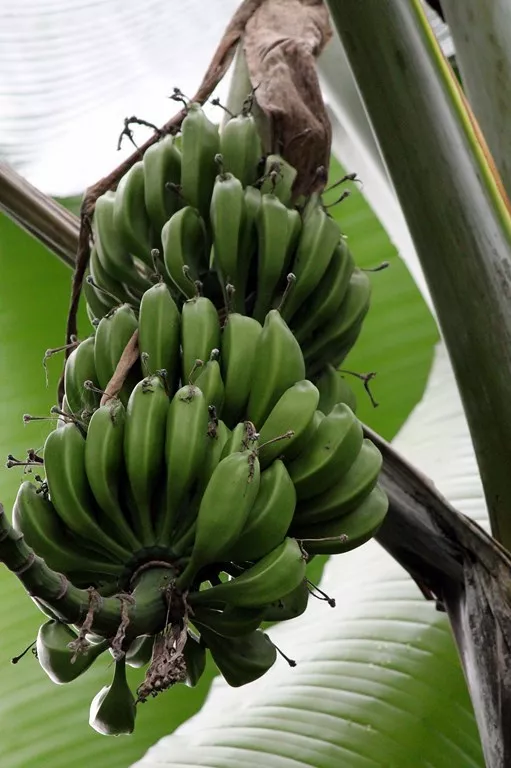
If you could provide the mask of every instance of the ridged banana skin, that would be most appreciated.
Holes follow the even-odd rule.
[[[98,394],[84,387],[84,381],[92,381],[95,386],[99,386],[95,367],[94,354],[95,341],[93,335],[82,341],[71,353],[66,362],[64,374],[65,394],[71,413],[79,415],[83,409],[92,410],[99,404]]]
[[[377,483],[382,464],[382,456],[377,447],[369,439],[364,439],[359,454],[345,475],[327,491],[297,505],[296,513],[293,522],[293,527],[319,523],[339,518],[355,509],[371,492]]]
[[[243,187],[253,184],[258,178],[259,165],[262,157],[262,148],[258,130],[253,115],[240,114],[230,119],[223,127],[220,134],[220,151],[222,155],[225,170],[239,179]]]
[[[275,194],[263,194],[257,220],[258,251],[257,256],[257,286],[255,307],[252,314],[259,322],[263,322],[267,312],[271,309],[273,297],[285,268],[289,240],[288,221],[288,210]]]
[[[322,348],[320,352],[312,361],[308,361],[307,366],[307,374],[312,380],[324,369],[325,365],[329,363],[336,368],[339,368],[350,352],[359,337],[363,327],[363,317],[357,324],[352,326],[343,338],[341,346],[335,342],[328,344]]]
[[[318,409],[322,411],[327,416],[336,404],[341,403],[346,403],[355,414],[357,404],[356,397],[343,375],[333,366],[329,364],[324,367],[319,375],[313,380],[319,392],[319,400]]]
[[[291,270],[296,275],[296,281],[285,302],[282,310],[284,319],[289,322],[317,287],[327,270],[336,248],[340,241],[341,233],[338,225],[318,204],[305,212],[300,238]]]
[[[197,208],[206,220],[208,216],[211,196],[218,169],[215,159],[220,150],[220,139],[217,125],[213,124],[206,116],[199,104],[190,103],[181,127],[182,140],[181,145],[182,158],[181,163],[181,195],[188,204]]]
[[[388,509],[388,498],[378,484],[358,507],[351,512],[337,519],[313,525],[304,526],[297,530],[305,550],[311,555],[332,555],[350,551],[370,540],[377,532],[384,520]]]
[[[230,435],[230,431],[222,420],[220,419],[215,427],[210,421],[208,427],[206,444],[207,444],[205,456],[199,471],[198,478],[198,487],[201,494],[209,482],[214,470],[222,458],[222,453],[225,445]]]
[[[290,462],[297,458],[301,453],[307,449],[311,440],[315,434],[320,423],[325,418],[325,414],[319,410],[316,410],[310,422],[298,440],[295,440],[292,445],[288,446],[284,460],[287,466]]]
[[[204,362],[208,361],[213,350],[220,348],[220,326],[217,309],[208,298],[199,296],[184,303],[182,309],[181,332],[182,362],[182,380],[188,383],[197,359]]]
[[[178,515],[180,507],[198,477],[206,455],[209,414],[207,404],[201,390],[197,386],[186,385],[176,392],[170,404],[167,416],[165,446],[166,476],[167,495],[164,513],[157,522],[158,542],[165,547],[170,544],[171,534],[178,520]]]
[[[95,317],[100,319],[110,312],[118,304],[113,298],[108,296],[89,283],[87,279],[90,275],[90,271],[87,271],[82,287],[87,304],[92,308]]]
[[[150,283],[147,277],[140,273],[131,254],[125,245],[114,223],[114,212],[116,193],[109,191],[99,197],[96,202],[92,225],[94,242],[101,265],[112,277],[130,287],[134,287],[143,291],[150,287]]]
[[[347,340],[351,340],[350,333],[354,327],[358,329],[368,311],[371,297],[371,283],[367,274],[361,270],[355,269],[351,276],[348,289],[339,311],[334,318],[324,325],[318,328],[312,337],[303,343],[304,355],[307,364],[323,357],[324,350],[334,347],[340,350]]]
[[[146,368],[145,375],[151,375],[161,370],[165,370],[167,374],[167,383],[172,392],[180,375],[180,332],[181,314],[165,283],[160,282],[145,292],[140,303],[139,318],[139,336],[138,343],[141,356],[147,356],[142,364]]]
[[[222,415],[223,406],[225,395],[225,390],[219,363],[217,359],[213,358],[208,361],[199,371],[198,375],[194,382],[202,391],[207,404],[215,407],[217,416]]]
[[[262,469],[266,468],[279,456],[286,456],[289,450],[299,441],[313,419],[319,400],[319,392],[315,385],[306,379],[298,382],[284,392],[270,413],[259,432],[260,460]],[[291,437],[280,440],[275,440],[290,431],[294,432]],[[273,440],[277,441],[267,443]]]
[[[137,511],[137,515],[134,521],[135,531],[145,546],[149,546],[155,542],[155,535],[153,523],[153,502],[158,479],[164,472],[165,441],[169,400],[162,379],[158,376],[151,376],[138,383],[130,396],[126,411],[126,420],[124,440],[124,455],[127,474]]]
[[[249,398],[257,343],[262,332],[262,325],[253,318],[237,313],[233,313],[228,316],[222,331],[220,363],[224,386],[224,406],[222,416],[228,426],[233,427],[242,417]]]
[[[97,503],[110,522],[121,543],[134,552],[142,548],[142,542],[137,538],[124,514],[119,496],[119,486],[124,480],[124,455],[123,451],[126,415],[124,405],[117,399],[112,399],[94,412],[88,425],[87,436],[85,443],[85,469],[90,486]]]
[[[287,621],[296,618],[304,613],[308,605],[308,601],[310,594],[306,578],[304,579],[297,588],[279,600],[266,607],[264,611],[264,621],[276,622],[277,621]]]
[[[227,283],[233,285],[236,291],[242,291],[244,287],[238,276],[241,267],[242,272],[244,267],[239,258],[239,242],[243,228],[244,212],[244,189],[239,179],[229,173],[221,173],[216,178],[211,200],[210,211],[210,217],[213,239],[214,265],[217,270],[226,297],[225,287]]]
[[[193,613],[192,620],[200,632],[203,626],[219,635],[227,638],[244,636],[256,630],[260,625],[265,613],[265,608],[242,608],[229,606],[222,610],[213,609],[206,606],[197,606]]]
[[[159,236],[164,225],[181,206],[181,202],[177,189],[168,188],[167,184],[175,184],[178,188],[181,178],[181,154],[173,136],[166,136],[145,151],[143,159],[144,181],[144,203],[154,232]]]
[[[305,365],[301,349],[292,333],[278,310],[271,310],[266,317],[262,332],[258,340],[254,360],[250,393],[247,408],[248,418],[255,424],[257,428],[261,428],[272,409],[286,390],[297,382],[305,379]]]
[[[303,553],[297,541],[291,538],[287,538],[279,546],[237,577],[231,580],[197,592],[189,592],[188,599],[191,606],[218,602],[241,607],[250,607],[263,606],[280,599],[297,587],[305,577],[305,561]]]
[[[73,662],[74,651],[69,648],[69,644],[78,637],[68,625],[54,620],[50,620],[40,626],[36,640],[37,659],[41,667],[55,684],[66,684],[76,679],[90,668],[94,662],[107,648],[107,643],[105,642],[94,645],[90,644],[84,653],[79,653]]]
[[[237,312],[245,315],[246,307],[246,297],[248,276],[255,259],[257,251],[257,239],[256,224],[259,210],[261,205],[262,197],[260,190],[252,186],[248,186],[245,190],[244,195],[244,208],[245,212],[242,230],[240,234],[239,247],[239,255],[238,286],[232,298],[232,309]]]
[[[234,687],[240,687],[256,680],[266,673],[276,661],[277,655],[276,648],[265,633],[259,630],[243,637],[229,639],[229,641],[204,628],[201,637],[209,649],[216,665],[229,686]]]
[[[286,206],[290,205],[292,197],[292,188],[297,175],[296,169],[284,160],[280,155],[270,154],[266,158],[263,176],[265,177],[261,187],[261,193],[274,193],[281,201]],[[269,173],[275,169],[276,174],[272,175]]]
[[[91,577],[105,575],[113,580],[121,574],[123,566],[105,558],[104,560],[97,555],[90,555],[85,553],[80,541],[72,538],[51,502],[41,494],[33,483],[26,481],[20,485],[13,508],[12,521],[13,528],[22,533],[28,545],[54,570],[68,574],[72,571],[90,572]]]
[[[361,449],[363,442],[363,433],[362,426],[349,407],[344,404],[338,404],[332,409],[331,413],[322,420],[306,448],[296,459],[288,464],[288,470],[296,489],[298,501],[309,499],[322,493],[338,483],[353,464]]]
[[[256,499],[260,485],[260,470],[258,458],[253,449],[233,453],[221,460],[215,469],[205,490],[199,508],[195,538],[190,560],[185,569],[177,578],[176,585],[181,589],[189,587],[198,571],[204,566],[219,561],[225,557],[241,533]]]
[[[141,668],[147,665],[151,660],[155,637],[151,635],[141,635],[134,640],[126,653],[126,663],[133,668]]]
[[[351,277],[355,268],[354,261],[345,241],[341,239],[334,251],[327,269],[312,294],[302,307],[300,312],[293,319],[292,327],[298,341],[302,343],[318,328],[327,323],[341,311],[342,304],[345,299],[349,286]]]
[[[296,492],[292,481],[282,461],[277,460],[261,474],[260,487],[256,498],[241,533],[225,555],[226,559],[236,562],[254,561],[264,556],[276,548],[285,538],[293,519],[296,503]]]
[[[117,298],[118,303],[130,302],[132,298],[129,294],[124,285],[113,277],[103,268],[97,252],[97,248],[94,245],[91,249],[89,265],[90,274],[96,284],[105,289],[111,294]]]
[[[52,503],[64,524],[75,535],[83,538],[85,544],[98,547],[112,558],[124,563],[132,553],[116,541],[107,536],[95,516],[96,504],[89,485],[85,469],[85,439],[75,424],[70,423],[57,430],[53,430],[46,439],[44,447],[44,465]]]
[[[244,450],[248,446],[246,422],[239,422],[230,432],[226,441],[225,441],[221,456],[221,460],[232,453]]]
[[[97,327],[95,339],[94,359],[98,382],[101,388],[105,389],[113,375],[123,352],[127,344],[138,327],[138,321],[132,308],[125,304],[120,306],[102,319]],[[126,404],[128,397],[128,380],[120,394],[120,399]]]
[[[134,164],[120,180],[115,194],[114,213],[114,224],[127,249],[134,255],[139,258],[151,268],[152,264],[151,250],[153,244],[151,234],[151,224],[145,206],[145,197],[144,162],[140,160]]]
[[[197,208],[185,206],[172,215],[161,231],[164,264],[169,277],[177,289],[187,298],[193,298],[197,292],[193,281],[199,280],[201,273],[208,267],[207,234],[204,221]],[[188,278],[183,271],[183,267],[188,267]]]

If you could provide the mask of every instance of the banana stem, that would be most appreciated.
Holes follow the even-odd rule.
[[[91,591],[75,587],[65,576],[50,569],[42,558],[38,557],[25,541],[23,536],[10,525],[2,505],[0,505],[0,560],[19,579],[30,596],[42,601],[53,610],[67,623],[80,626],[88,615],[91,601]],[[118,597],[98,597],[90,630],[105,637],[114,637],[127,610],[128,622],[125,635],[129,638],[144,634],[156,634],[166,628],[169,600],[171,596],[175,574],[172,569],[153,567],[142,572],[132,594],[133,599],[126,608]]]

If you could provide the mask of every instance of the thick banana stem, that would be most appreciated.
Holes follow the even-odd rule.
[[[84,622],[91,608],[91,594],[95,595],[93,615],[89,631],[110,638],[115,636],[121,622],[125,622],[127,640],[143,634],[156,634],[166,626],[174,576],[173,569],[160,567],[149,568],[141,573],[128,605],[116,596],[103,597],[96,593],[75,587],[65,576],[50,569],[42,558],[38,557],[26,543],[23,536],[10,525],[2,505],[0,505],[0,561],[17,576],[30,596],[42,601],[53,610],[67,623],[79,626]],[[129,619],[126,623],[126,611]]]

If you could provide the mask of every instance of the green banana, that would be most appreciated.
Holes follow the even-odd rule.
[[[206,664],[206,652],[205,648],[194,636],[189,630],[187,640],[184,647],[183,652],[187,672],[186,683],[189,687],[195,687],[204,673]]]
[[[272,465],[261,474],[259,491],[240,534],[225,555],[225,559],[237,562],[254,561],[264,556],[277,547],[284,539],[292,522],[296,504],[296,494],[294,486],[283,462],[277,459]]]
[[[305,302],[300,311],[293,319],[292,327],[297,339],[302,344],[318,328],[327,323],[340,313],[350,284],[350,279],[355,268],[353,258],[345,240],[341,239],[334,250],[329,264],[312,294]]]
[[[297,382],[305,379],[305,366],[302,352],[298,343],[278,310],[271,310],[266,317],[262,332],[259,337],[256,348],[253,366],[251,386],[247,409],[248,418],[257,426],[262,425],[275,405],[286,390]]]
[[[209,258],[208,254],[207,235],[204,221],[197,209],[190,206],[185,206],[172,215],[161,230],[161,237],[163,249],[163,257],[166,270],[173,284],[187,298],[192,298],[197,292],[193,281],[198,281],[203,271],[207,270]]]
[[[229,437],[230,431],[222,420],[215,422],[210,419],[207,431],[207,443],[206,452],[198,474],[198,491],[201,496],[209,481],[214,470],[221,459],[224,447]]]
[[[225,289],[226,283],[234,286],[235,292],[240,291],[240,281],[242,291],[245,285],[238,277],[241,268],[243,274],[243,265],[239,257],[239,241],[243,230],[244,208],[244,189],[239,179],[229,173],[220,173],[216,178],[211,200],[210,211],[210,217],[213,240],[213,263],[219,275],[226,300],[227,296]]]
[[[113,215],[113,223],[127,250],[139,258],[152,269],[152,259],[151,252],[153,244],[151,232],[151,224],[145,206],[145,195],[144,162],[140,160],[134,164],[120,180],[115,195]]]
[[[221,460],[214,470],[203,494],[198,513],[195,539],[190,559],[184,570],[177,578],[176,584],[181,590],[189,587],[198,571],[204,566],[221,560],[226,555],[241,533],[257,496],[260,484],[260,468],[256,453],[252,449],[233,453]]]
[[[203,393],[197,386],[186,385],[176,392],[170,404],[167,415],[165,449],[167,497],[164,510],[158,521],[157,529],[159,543],[165,546],[169,545],[172,532],[178,520],[179,512],[199,474],[207,453],[209,412]]]
[[[95,338],[94,360],[98,382],[102,390],[106,388],[114,373],[124,350],[134,333],[138,328],[137,318],[132,308],[128,304],[123,304],[101,319],[97,328]],[[136,379],[134,371],[131,371],[118,397],[126,404]]]
[[[124,285],[108,273],[104,268],[99,258],[97,248],[93,246],[90,253],[89,268],[91,277],[93,278],[95,284],[107,291],[117,298],[117,303],[131,302],[133,298],[126,289]]]
[[[319,410],[316,410],[311,420],[299,439],[295,440],[291,445],[287,447],[285,455],[285,461],[286,465],[300,455],[308,446],[312,438],[315,434],[320,423],[325,418],[325,414]]]
[[[296,169],[284,160],[280,155],[271,154],[266,157],[265,166],[263,174],[263,182],[261,186],[261,191],[263,194],[269,192],[275,194],[287,207],[291,202],[293,185],[297,175]]]
[[[243,637],[235,638],[230,638],[228,642],[223,638],[215,633],[204,628],[201,634],[202,640],[210,650],[213,660],[226,681],[232,687],[239,687],[254,681],[266,673],[276,661],[277,653],[275,646],[264,632],[257,630]]]
[[[239,179],[243,187],[253,184],[258,178],[258,172],[262,154],[262,148],[258,130],[253,115],[242,113],[230,119],[223,127],[220,134],[220,151],[222,155],[225,169]]]
[[[201,604],[210,604],[218,602],[241,607],[253,607],[264,606],[282,598],[296,588],[305,577],[305,558],[300,546],[296,540],[291,538],[286,538],[281,544],[240,575],[230,580],[199,591],[189,593],[187,598],[192,608]]]
[[[161,376],[155,375],[143,380],[136,385],[132,392],[127,405],[124,441],[124,455],[127,474],[136,509],[136,514],[134,522],[137,535],[146,547],[155,543],[153,523],[153,503],[157,482],[164,469],[165,443],[167,420],[169,409],[169,400]]]
[[[303,542],[304,549],[311,555],[325,555],[340,554],[351,550],[365,543],[375,535],[385,518],[388,508],[388,498],[378,484],[356,509],[341,517],[333,520],[297,528],[298,533]]]
[[[261,191],[253,186],[247,186],[244,193],[244,206],[245,214],[239,240],[238,275],[238,284],[231,300],[233,311],[245,314],[247,283],[251,267],[253,267],[257,250],[257,238],[256,223],[262,199]]]
[[[284,273],[290,235],[289,229],[288,210],[275,194],[262,194],[262,198],[257,221],[258,250],[257,255],[257,284],[256,299],[252,315],[261,323],[272,306],[272,300],[279,282]]]
[[[181,130],[181,195],[188,204],[197,208],[206,221],[208,216],[211,196],[218,170],[215,158],[220,150],[220,139],[217,125],[213,124],[207,117],[199,104],[191,102],[187,108],[187,113],[182,123]]]
[[[199,373],[194,383],[202,390],[207,404],[214,407],[218,416],[221,415],[225,396],[224,385],[222,378],[220,366],[218,361],[219,353],[218,349],[213,349],[209,359],[201,369],[199,369]]]
[[[124,563],[129,559],[131,553],[126,548],[106,534],[99,523],[95,513],[97,507],[89,485],[85,469],[85,440],[79,428],[74,423],[69,423],[51,432],[46,439],[44,446],[44,464],[51,500],[56,510],[66,527],[77,536],[83,538],[85,543],[89,542],[94,548],[98,547],[112,558]]]
[[[83,288],[84,296],[88,306],[90,306],[95,317],[100,319],[110,312],[116,304],[115,300],[93,286],[88,280],[89,274],[87,270],[83,284]]]
[[[135,699],[129,687],[126,677],[126,661],[124,656],[115,662],[114,676],[111,685],[103,687],[101,691],[94,697],[90,708],[89,723],[92,728],[103,735],[127,735],[133,732],[135,725],[136,712]]]
[[[222,415],[227,425],[232,426],[237,423],[243,414],[249,398],[257,343],[262,331],[262,326],[257,320],[238,313],[233,313],[228,315],[227,319],[222,331],[220,364],[224,385],[224,406]]]
[[[336,405],[329,414],[322,420],[307,446],[287,467],[296,489],[298,501],[311,498],[327,490],[340,481],[341,477],[348,471],[359,454],[363,441],[363,432],[361,424],[347,405],[341,403]]]
[[[302,439],[304,433],[308,428],[315,414],[319,399],[319,391],[310,381],[304,380],[296,383],[284,392],[270,413],[259,432],[260,455],[261,469],[265,468],[280,455],[287,456],[289,449]],[[282,440],[277,439],[291,430],[292,435]]]
[[[371,492],[377,483],[382,464],[382,456],[377,447],[369,439],[364,439],[358,455],[349,469],[333,486],[323,493],[317,495],[307,501],[298,504],[293,522],[293,531],[295,525],[299,527],[318,523],[339,518],[357,508],[361,503]]]
[[[151,635],[141,635],[134,640],[126,653],[126,663],[133,668],[140,668],[146,666],[151,659],[155,637]]]
[[[85,469],[90,487],[97,503],[107,518],[120,542],[130,550],[137,551],[142,547],[142,543],[133,532],[123,513],[119,495],[119,485],[123,480],[123,471],[124,467],[123,450],[125,427],[125,408],[118,399],[113,398],[94,412],[88,425],[87,437],[85,443]]]
[[[236,425],[232,431],[230,431],[222,449],[221,458],[222,459],[234,452],[239,452],[251,446],[248,437],[247,426],[247,422],[241,422]]]
[[[357,402],[356,398],[351,388],[342,375],[333,365],[326,365],[322,370],[321,374],[314,379],[316,385],[320,394],[318,407],[325,415],[329,414],[334,406],[339,403],[346,403],[355,414]]]
[[[65,684],[74,680],[84,673],[108,647],[107,641],[88,646],[86,651],[76,654],[68,647],[72,641],[76,640],[77,636],[68,625],[55,620],[50,620],[42,624],[39,629],[36,641],[37,660],[52,682],[59,684]]]
[[[266,607],[264,611],[264,616],[263,620],[268,622],[285,621],[296,618],[304,613],[307,607],[310,594],[307,583],[307,579],[304,579],[296,588],[279,600]]]
[[[335,250],[340,241],[341,234],[338,224],[328,216],[321,206],[316,204],[311,208],[305,210],[300,238],[292,266],[296,280],[283,306],[282,312],[285,320],[289,322],[317,287],[321,279],[326,272]]]
[[[66,528],[53,505],[33,483],[26,481],[20,485],[13,507],[12,522],[14,529],[22,533],[28,545],[33,548],[36,554],[44,559],[48,566],[54,570],[67,575],[71,572],[89,573],[90,581],[95,577],[105,577],[114,580],[122,574],[123,566],[100,555],[88,553],[80,539],[75,539]]]
[[[232,606],[228,606],[223,610],[219,610],[204,606],[197,606],[193,613],[192,620],[200,632],[202,627],[204,627],[226,638],[241,637],[246,635],[256,630],[260,625],[266,610],[265,608],[240,608]]]
[[[71,413],[78,415],[84,410],[93,410],[99,403],[98,393],[84,387],[84,381],[91,381],[97,388],[99,385],[96,373],[94,352],[95,344],[94,336],[90,336],[80,343],[71,353],[66,361],[64,375],[65,395]]]
[[[181,202],[177,188],[180,184],[181,174],[181,153],[176,144],[174,137],[167,135],[146,150],[143,158],[144,180],[144,202],[153,230],[159,236],[164,225],[181,206]],[[168,186],[174,184],[174,188]]]
[[[220,348],[220,325],[217,311],[213,303],[207,298],[199,296],[184,303],[182,309],[181,332],[182,362],[182,378],[185,383],[189,381],[197,360],[204,362],[208,360],[213,350]]]
[[[141,355],[145,361],[146,375],[154,374],[158,371],[165,370],[167,383],[172,390],[179,378],[180,370],[180,329],[181,315],[165,283],[159,282],[145,292],[140,303],[139,318],[139,337],[138,342]]]

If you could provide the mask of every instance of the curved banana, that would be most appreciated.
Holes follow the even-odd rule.
[[[261,205],[262,197],[260,190],[252,186],[247,186],[244,193],[244,218],[239,240],[238,275],[238,284],[231,300],[233,310],[245,315],[247,284],[249,274],[254,265],[257,251],[257,239],[256,224],[259,210]]]
[[[105,389],[110,381],[127,344],[138,327],[137,318],[132,308],[125,303],[114,310],[106,316],[102,318],[96,330],[95,339],[94,360],[98,381],[101,388]],[[135,371],[131,371],[127,378],[119,396],[125,406],[130,393],[138,378]]]
[[[243,637],[231,638],[227,641],[215,633],[204,628],[201,633],[201,637],[210,651],[215,664],[230,687],[239,687],[254,681],[266,673],[276,661],[277,653],[275,646],[264,632],[257,630]]]
[[[124,285],[106,271],[101,262],[98,255],[97,248],[93,246],[90,253],[89,268],[90,272],[95,284],[109,292],[113,296],[115,296],[119,304],[132,301],[133,297],[129,293]]]
[[[139,336],[138,343],[141,356],[145,362],[146,375],[150,375],[162,370],[166,370],[166,378],[169,388],[173,391],[179,378],[180,370],[180,328],[181,316],[178,308],[172,297],[168,288],[163,282],[159,282],[143,294],[140,306],[138,322],[139,326]]]
[[[316,410],[311,420],[299,439],[295,440],[292,445],[288,446],[286,452],[284,462],[287,464],[299,456],[308,446],[311,440],[315,434],[320,424],[325,417],[325,414],[319,410]]]
[[[334,366],[328,364],[324,367],[319,375],[313,380],[319,390],[319,401],[318,408],[327,416],[336,404],[340,403],[344,403],[349,406],[354,413],[356,412],[357,401],[355,395],[343,376]]]
[[[174,137],[167,135],[146,150],[143,159],[144,181],[144,203],[152,226],[153,232],[159,236],[164,225],[181,206],[181,201],[177,189],[181,179],[181,154]]]
[[[211,200],[210,213],[211,228],[213,237],[213,263],[218,272],[224,294],[227,298],[225,288],[227,284],[234,286],[235,292],[243,292],[245,283],[239,277],[239,271],[243,272],[243,264],[240,260],[239,243],[242,231],[245,210],[244,199],[244,189],[239,179],[229,173],[220,173],[216,178]]]
[[[126,653],[126,663],[133,668],[140,668],[146,666],[151,660],[155,638],[151,635],[141,635],[134,640]]]
[[[163,227],[161,233],[164,263],[168,274],[175,287],[187,298],[193,298],[197,292],[193,281],[198,281],[203,271],[208,270],[209,256],[207,248],[207,234],[204,221],[197,209],[190,206],[185,206],[172,215]]]
[[[91,381],[96,387],[100,386],[97,377],[95,363],[95,341],[94,336],[90,336],[80,343],[70,354],[65,365],[64,376],[65,396],[71,413],[78,415],[84,410],[93,411],[99,403],[99,397],[97,393],[84,387],[85,381]]]
[[[262,148],[258,130],[253,115],[242,113],[228,120],[222,128],[220,135],[220,153],[222,154],[225,170],[239,179],[243,187],[253,184],[259,178],[259,167],[262,156]]]
[[[186,683],[189,687],[195,687],[204,673],[206,665],[206,648],[194,636],[189,630],[187,638],[183,651],[183,655],[185,662],[187,674]]]
[[[220,366],[218,361],[219,351],[213,348],[209,359],[203,367],[199,370],[199,374],[194,382],[202,391],[207,404],[214,407],[218,417],[222,414],[225,392],[224,384],[222,378]]]
[[[115,662],[114,676],[111,685],[103,687],[101,691],[94,697],[90,708],[89,723],[91,727],[98,732],[105,735],[126,735],[134,732],[136,713],[135,699],[129,687],[126,676],[126,661],[124,656]]]
[[[257,282],[256,299],[252,315],[261,323],[272,306],[272,301],[280,279],[284,274],[290,234],[288,230],[288,210],[275,194],[263,194],[257,220],[258,249],[257,256]]]
[[[107,641],[89,645],[86,651],[76,655],[69,645],[72,641],[76,640],[77,636],[68,625],[55,620],[49,620],[40,627],[37,635],[36,644],[37,660],[52,682],[59,684],[65,684],[74,680],[89,669],[94,662],[108,647]]]
[[[213,350],[220,348],[220,325],[217,310],[213,303],[207,298],[200,296],[185,302],[182,308],[181,333],[182,361],[182,381],[188,382],[197,360],[205,362],[209,359]]]
[[[189,103],[187,109],[187,113],[182,123],[181,130],[181,195],[188,204],[198,209],[206,221],[209,215],[210,200],[218,169],[215,159],[220,150],[220,139],[217,125],[213,124],[207,117],[199,104],[195,103]]]
[[[285,206],[290,205],[292,197],[292,190],[297,174],[296,169],[284,160],[280,155],[271,154],[266,157],[261,188],[261,193],[271,193],[277,196]]]
[[[142,260],[151,270],[152,266],[151,252],[153,245],[150,222],[145,205],[145,193],[144,162],[140,160],[134,164],[120,180],[115,195],[113,215],[113,223],[118,233],[127,250]]]
[[[214,609],[206,606],[197,606],[193,612],[192,621],[200,632],[203,626],[217,634],[227,638],[244,636],[256,630],[260,625],[266,610],[265,608],[241,608],[232,606],[228,606],[223,610]]]
[[[264,611],[264,621],[268,621],[273,622],[290,620],[296,618],[304,613],[307,607],[310,594],[306,578],[296,588],[279,600],[266,607]]]
[[[262,326],[258,321],[250,317],[237,313],[228,314],[227,319],[222,331],[220,364],[224,385],[224,406],[222,415],[227,425],[231,427],[237,423],[243,414],[249,398],[257,343],[262,331]]]

